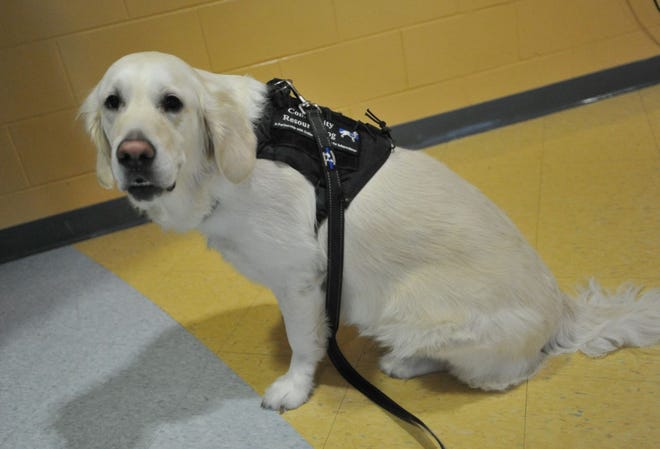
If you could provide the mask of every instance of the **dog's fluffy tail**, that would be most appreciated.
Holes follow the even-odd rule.
[[[545,352],[552,354],[580,351],[589,356],[594,357],[602,356],[618,348],[626,346],[640,347],[653,345],[660,342],[660,287],[643,291],[641,287],[630,284],[624,284],[615,292],[604,291],[593,278],[578,294],[574,301],[568,301],[563,320],[557,333],[545,348]]]

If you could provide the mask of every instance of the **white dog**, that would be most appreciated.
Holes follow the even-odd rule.
[[[386,374],[405,379],[444,368],[472,387],[500,391],[530,378],[548,355],[578,350],[597,357],[622,346],[646,346],[660,340],[660,288],[640,294],[640,289],[632,286],[607,296],[594,282],[575,300],[560,291],[552,274],[502,211],[476,189],[439,162],[421,152],[396,148],[387,161],[347,208],[342,322],[355,325],[389,350],[379,363]],[[135,206],[163,227],[183,231],[198,228],[208,239],[208,243],[247,277],[272,289],[281,308],[292,353],[289,370],[267,389],[262,406],[274,409],[292,409],[304,403],[312,392],[315,369],[325,352],[328,331],[324,311],[324,289],[327,237],[325,224],[315,233],[315,195],[313,186],[291,166],[255,158],[256,140],[254,126],[260,119],[267,87],[252,78],[214,74],[193,68],[174,56],[153,52],[128,55],[112,65],[84,103],[80,112],[98,152],[97,174],[100,184],[109,189],[116,182]]]

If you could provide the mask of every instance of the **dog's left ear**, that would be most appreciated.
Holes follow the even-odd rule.
[[[238,82],[239,77],[215,75],[199,71],[205,88],[202,100],[203,118],[212,152],[219,169],[226,178],[233,183],[239,183],[249,176],[255,166],[257,139],[247,110],[246,101],[241,101],[240,94],[246,86],[233,86],[233,82]]]

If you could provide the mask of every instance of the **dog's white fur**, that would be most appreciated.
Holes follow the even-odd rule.
[[[621,346],[645,346],[660,341],[660,289],[643,292],[635,286],[607,295],[593,282],[574,301],[561,292],[552,274],[502,211],[476,189],[439,162],[421,152],[398,148],[352,203],[346,214],[345,263],[342,312],[342,322],[352,324],[390,350],[381,360],[382,370],[393,376],[406,378],[445,368],[472,387],[500,391],[530,378],[549,354],[579,350],[597,357]],[[263,406],[275,409],[292,409],[304,403],[312,392],[315,367],[324,354],[327,335],[323,287],[326,263],[326,226],[315,233],[315,196],[311,184],[289,166],[255,158],[256,138],[252,126],[260,117],[266,86],[248,77],[219,75],[192,68],[174,56],[151,52],[128,55],[113,64],[83,104],[80,113],[98,150],[97,175],[102,186],[111,187],[115,180],[122,191],[128,188],[125,172],[117,161],[117,147],[130,132],[140,131],[155,147],[153,182],[165,187],[177,183],[174,189],[146,202],[130,198],[135,206],[164,227],[182,231],[198,228],[208,239],[208,243],[245,275],[273,290],[283,315],[292,355],[289,371],[274,382],[264,395]],[[185,107],[176,113],[162,111],[158,101],[166,92],[180,97]],[[122,96],[122,106],[116,111],[103,107],[105,98],[113,92]]]

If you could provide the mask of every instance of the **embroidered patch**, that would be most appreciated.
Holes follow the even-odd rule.
[[[339,131],[340,137],[344,138],[348,138],[354,143],[358,141],[359,139],[359,133],[356,131],[350,131],[343,128],[339,128]]]
[[[311,129],[311,126],[305,114],[295,107],[291,107],[281,111],[276,111],[273,118],[273,127],[293,131],[309,138],[314,139]],[[358,153],[360,148],[360,137],[358,131],[351,131],[341,127],[336,123],[324,119],[323,123],[331,140],[333,147],[337,149],[352,153]]]

